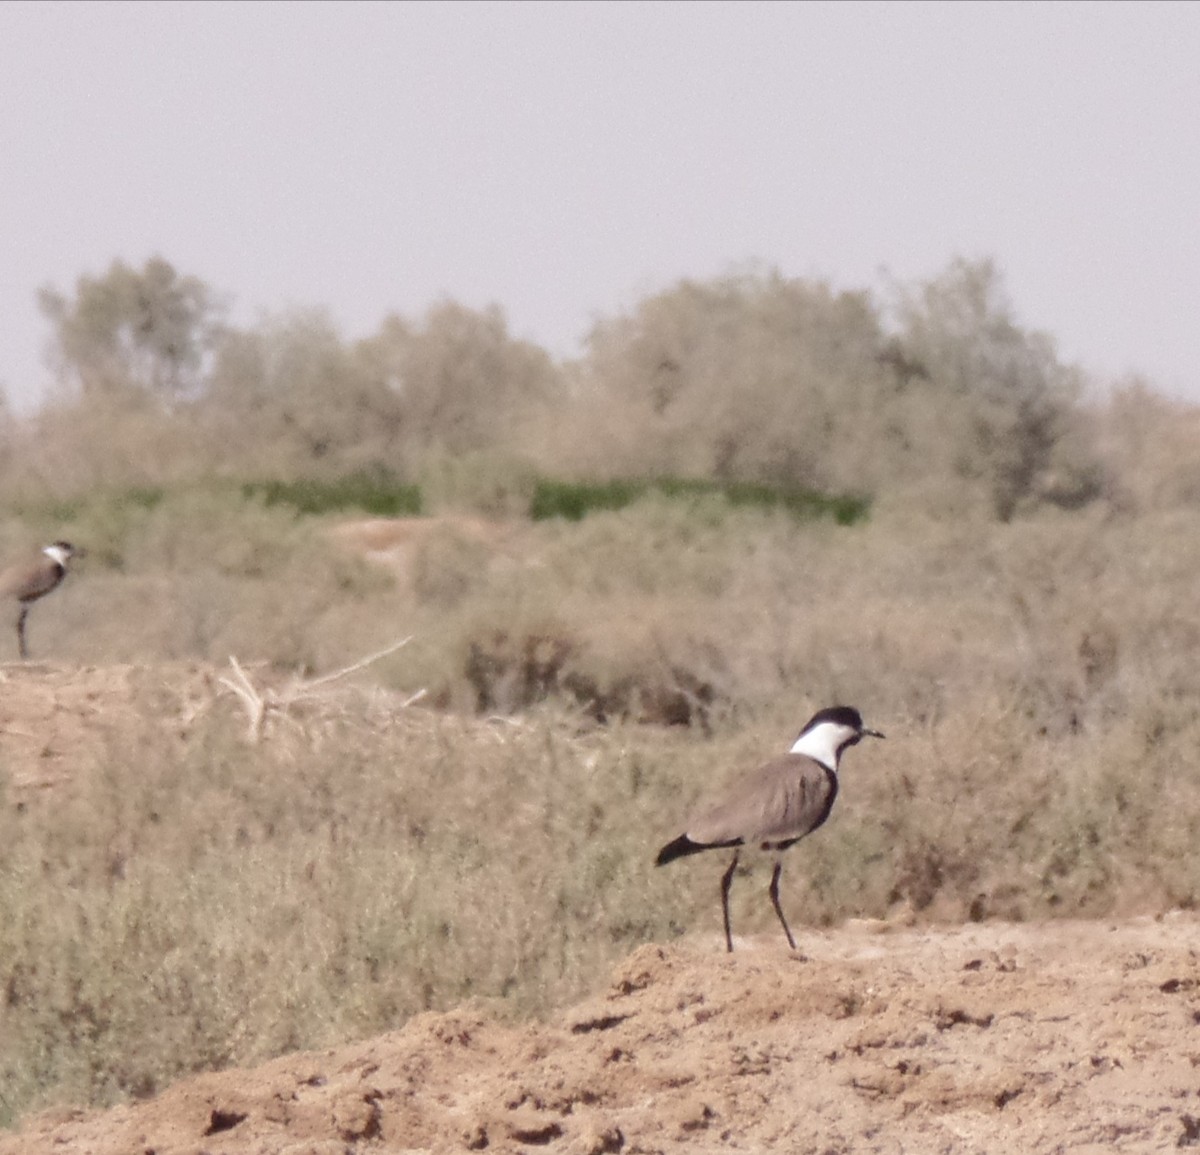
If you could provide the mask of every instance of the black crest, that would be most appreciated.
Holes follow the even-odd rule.
[[[848,727],[859,733],[864,729],[861,713],[855,708],[847,706],[833,706],[818,711],[810,720],[800,733],[805,733],[817,726],[826,723],[831,723]]]

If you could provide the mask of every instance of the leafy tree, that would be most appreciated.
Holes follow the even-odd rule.
[[[418,473],[432,454],[458,456],[503,445],[522,434],[522,421],[543,401],[557,395],[557,372],[549,357],[538,347],[510,338],[499,309],[476,312],[447,301],[431,310],[420,326],[389,316],[374,336],[350,346],[343,341],[325,310],[306,310],[266,319],[253,329],[226,332],[218,349],[207,393],[199,404],[207,428],[214,432],[217,452],[228,461],[254,459],[260,471],[267,460],[275,473],[381,468],[405,477]]]
[[[878,357],[885,340],[870,298],[864,293],[836,292],[825,284],[785,278],[775,271],[728,277],[709,282],[687,281],[641,302],[630,315],[599,323],[589,337],[585,380],[608,416],[610,440],[624,443],[624,462],[639,472],[672,472],[730,480],[750,480],[833,488],[867,488],[884,479],[888,454],[907,450],[887,431],[895,401],[891,373]]]
[[[502,311],[494,306],[479,312],[448,300],[431,308],[419,326],[393,315],[384,321],[378,334],[359,345],[358,357],[374,379],[385,384],[396,396],[404,427],[404,439],[411,452],[457,455],[504,446],[521,437],[523,422],[561,397],[559,373],[548,354],[536,345],[511,337]]]
[[[395,464],[403,422],[398,398],[388,386],[369,371],[342,340],[327,311],[311,308],[264,320],[256,329],[227,333],[219,349],[213,369],[210,388],[200,407],[208,427],[217,431],[223,456],[285,473],[319,464],[334,471]]]
[[[154,256],[138,271],[117,259],[102,277],[80,276],[73,300],[47,286],[39,291],[39,307],[53,327],[51,358],[63,380],[76,383],[85,395],[134,388],[167,400],[195,395],[201,389],[205,366],[219,336],[222,306],[212,291],[198,277],[180,276],[169,262]]]
[[[1102,483],[1098,464],[1082,443],[1078,405],[1081,382],[1079,371],[1060,362],[1051,337],[1022,329],[1016,322],[998,270],[990,260],[971,262],[958,258],[945,272],[914,291],[900,294],[899,309],[900,332],[891,349],[893,364],[906,366],[910,379],[933,396],[954,445],[953,468],[961,478],[980,480],[988,490],[996,515],[1008,521],[1022,505],[1044,500],[1066,505],[1080,504],[1098,494]]]

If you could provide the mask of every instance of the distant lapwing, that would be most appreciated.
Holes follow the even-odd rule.
[[[69,560],[81,553],[66,541],[56,541],[42,550],[41,554],[27,562],[14,564],[0,573],[0,600],[20,607],[16,621],[19,654],[22,661],[28,657],[25,636],[25,622],[31,604],[54,590],[66,576]]]
[[[730,886],[742,846],[756,846],[765,851],[781,852],[823,824],[828,817],[838,793],[838,766],[843,751],[867,736],[884,738],[880,732],[865,727],[857,708],[837,706],[818,711],[802,730],[787,754],[768,762],[732,785],[717,801],[697,813],[689,823],[686,832],[662,848],[656,859],[656,866],[705,850],[735,848],[733,858],[720,881],[727,951],[733,952],[729,907]],[[777,858],[768,892],[792,950],[797,947],[778,899],[782,862]]]

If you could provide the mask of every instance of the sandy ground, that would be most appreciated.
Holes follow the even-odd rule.
[[[0,1155],[80,1152],[131,1155],[341,1155],[352,1152],[547,1151],[579,1153],[731,1150],[811,1153],[1156,1152],[1200,1144],[1200,918],[1182,913],[1129,921],[911,928],[861,924],[801,936],[802,957],[774,936],[742,941],[730,957],[715,939],[642,947],[617,967],[606,990],[547,1024],[504,1025],[476,1007],[420,1016],[397,1032],[338,1049],[287,1056],[254,1070],[232,1070],[184,1080],[152,1100],[99,1112],[59,1111],[28,1118],[19,1133],[0,1137]]]
[[[232,1070],[184,1080],[154,1099],[103,1112],[62,1110],[27,1118],[17,1133],[0,1133],[0,1155],[201,1155],[346,1155],[353,1152],[545,1151],[583,1153],[730,1150],[810,1153],[1155,1152],[1200,1145],[1200,916],[1178,912],[1157,919],[923,927],[859,923],[799,936],[804,955],[789,953],[779,933],[740,942],[730,957],[717,936],[642,947],[616,969],[607,988],[547,1024],[512,1025],[475,1006],[418,1017],[394,1033],[324,1052],[289,1055],[254,1070]],[[106,732],[148,712],[183,742],[194,719],[207,710],[243,708],[221,680],[228,672],[188,663],[171,667],[68,670],[33,665],[0,667],[0,747],[13,800],[42,795],[83,766]]]

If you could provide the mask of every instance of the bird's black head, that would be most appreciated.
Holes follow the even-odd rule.
[[[864,725],[861,715],[856,708],[848,706],[833,706],[818,711],[805,726],[796,740],[792,750],[805,753],[818,752],[815,756],[826,765],[836,766],[841,753],[867,736],[883,738],[883,734]]]
[[[857,736],[855,740],[864,736],[885,737],[881,733],[865,726],[860,713],[856,708],[848,706],[833,706],[818,711],[810,720],[801,732],[803,734],[825,723],[829,723],[851,729]]]
[[[802,733],[811,730],[824,723],[829,723],[850,728],[859,733],[863,728],[863,721],[860,713],[856,708],[848,706],[833,706],[818,711],[803,728]]]

